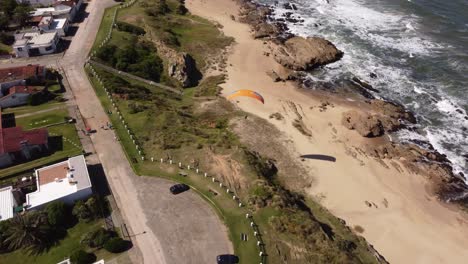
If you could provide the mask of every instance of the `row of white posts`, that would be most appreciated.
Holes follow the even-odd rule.
[[[111,38],[113,29],[116,25],[115,23],[117,15],[119,9],[127,8],[133,5],[137,0],[133,0],[125,4],[118,6],[115,10],[112,18],[112,22],[107,35],[105,39],[99,44],[99,48],[101,48],[109,42]],[[95,56],[96,54],[96,50],[93,50],[91,53],[91,58]],[[88,60],[90,59],[89,57]]]
[[[136,149],[142,161],[146,160],[145,159],[144,153],[142,151],[128,125],[117,106],[108,90],[104,85],[102,79],[97,73],[94,68],[90,63],[86,63],[93,75],[97,80],[98,84],[103,88],[114,109],[116,114],[118,115],[119,119],[126,130]]]
[[[212,183],[219,183],[219,187],[224,189],[228,195],[232,195],[232,199],[237,202],[239,207],[243,207],[244,206],[238,196],[236,196],[234,192],[228,186],[224,184],[218,179],[214,176],[209,175],[207,172],[203,172],[198,168],[193,167],[190,165],[185,165],[181,162],[177,162],[171,159],[167,160],[161,157],[159,160],[160,163],[167,163],[171,165],[175,165],[182,169],[186,169],[190,171],[194,171],[198,175],[203,175],[204,178],[211,178]],[[265,251],[265,246],[261,238],[260,231],[258,227],[255,223],[253,218],[251,214],[247,213],[246,218],[250,220],[250,225],[253,231],[253,233],[257,241],[256,245],[258,246],[259,255],[263,260],[266,256]],[[158,162],[158,158],[150,157],[151,162]],[[260,264],[264,264],[261,261]]]

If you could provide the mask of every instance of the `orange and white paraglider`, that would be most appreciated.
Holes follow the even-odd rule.
[[[239,96],[244,96],[253,98],[258,100],[264,104],[264,98],[258,93],[254,91],[250,90],[238,90],[227,96],[227,99],[231,100]]]

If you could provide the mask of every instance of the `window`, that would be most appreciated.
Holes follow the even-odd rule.
[[[50,47],[46,47],[45,50],[48,51],[52,50],[53,49],[52,46],[48,46]]]
[[[19,47],[16,49],[19,51],[23,51],[23,48]]]

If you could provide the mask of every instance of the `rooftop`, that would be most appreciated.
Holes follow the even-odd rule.
[[[0,129],[0,154],[8,153],[17,152],[21,150],[23,144],[34,145],[43,145],[47,144],[48,140],[48,131],[44,128],[26,131],[25,131],[20,127],[12,127],[10,128],[6,128]]]
[[[38,75],[42,75],[44,71],[44,67],[39,65],[26,65],[28,66],[24,66],[8,68],[0,69],[0,83],[16,80],[29,78],[34,77]]]
[[[88,172],[86,162],[83,155],[70,158],[66,161],[52,165],[36,170],[35,173],[37,177],[37,189],[35,192],[27,194],[26,199],[28,205],[32,208],[36,207],[61,198],[77,192],[91,187],[91,183]]]
[[[8,91],[8,95],[14,94],[21,93],[33,94],[40,91],[42,87],[40,86],[28,86],[18,85],[20,86],[15,86],[11,87]]]
[[[55,10],[55,8],[53,7],[48,7],[46,8],[37,8],[33,11],[31,13],[31,17],[42,16],[45,14],[52,14]]]
[[[46,16],[42,17],[42,18],[39,23],[39,26],[50,25],[50,24],[53,20],[54,19],[50,16]]]
[[[62,29],[64,26],[67,20],[66,18],[61,18],[63,19],[53,19],[52,24],[51,22],[50,27],[51,31],[53,29]]]
[[[12,188],[10,185],[9,187],[1,188],[0,191],[0,221],[6,220],[13,217],[13,214],[14,200],[12,192]]]

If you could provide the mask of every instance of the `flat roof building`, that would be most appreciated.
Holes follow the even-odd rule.
[[[69,158],[68,160],[39,169],[34,172],[36,178],[37,190],[26,195],[26,203],[27,209],[31,209],[40,208],[50,202],[60,200],[66,203],[70,204],[78,200],[84,199],[92,195],[92,186],[84,156],[80,155],[75,157]]]
[[[11,186],[3,188],[0,188],[0,221],[6,220],[12,218],[14,215],[14,207],[17,205],[13,196],[13,190]]]
[[[15,37],[16,40],[13,46],[14,51],[17,57],[28,57],[38,55],[50,54],[55,52],[60,38],[57,31],[43,33],[41,32],[32,32],[16,34]]]

